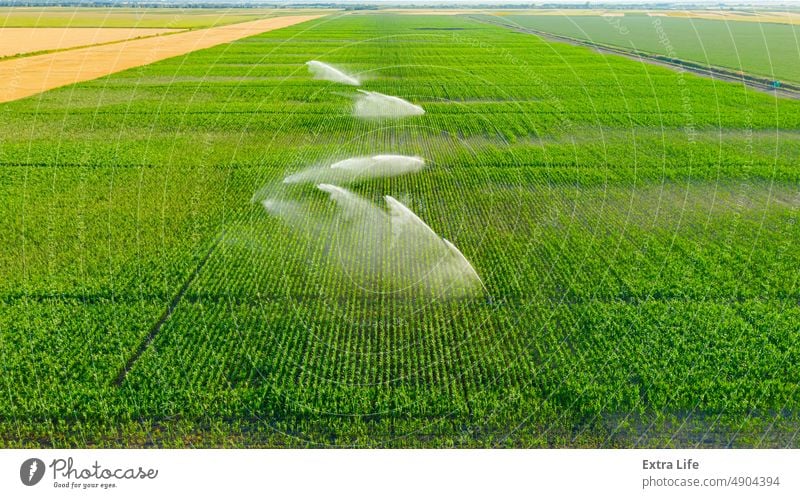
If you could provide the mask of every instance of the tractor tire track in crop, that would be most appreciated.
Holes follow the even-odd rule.
[[[138,360],[146,350],[172,315],[191,285],[209,260],[211,256],[219,246],[224,237],[224,230],[215,239],[210,246],[208,250],[173,298],[163,313],[143,339],[136,350],[126,363],[119,371],[114,380],[114,386],[118,387],[122,385],[127,375],[132,369]]]

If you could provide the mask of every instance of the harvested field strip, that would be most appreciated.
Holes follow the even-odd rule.
[[[0,62],[0,80],[7,82],[0,91],[0,102],[6,102],[37,94],[50,89],[96,78],[113,73],[206,48],[318,18],[320,15],[280,17],[177,34],[140,40],[134,40],[113,44],[16,59]]]
[[[0,27],[0,57],[5,57],[44,51],[57,50],[87,46],[177,32],[183,30],[164,28],[11,28]]]
[[[6,27],[39,28],[86,28],[155,28],[200,29],[270,18],[294,15],[327,14],[337,9],[325,9],[251,8],[246,9],[232,8],[129,8],[115,7],[111,8],[63,7],[48,7],[0,7],[0,26]]]
[[[800,24],[800,14],[791,11],[783,12],[760,12],[756,11],[748,12],[710,11],[669,11],[650,13],[648,15],[654,17],[663,17],[686,18],[731,21],[738,21],[764,23],[795,24],[794,25]]]

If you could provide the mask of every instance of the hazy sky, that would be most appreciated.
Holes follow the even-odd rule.
[[[587,4],[586,0],[472,0],[262,0],[267,3],[337,3],[376,4],[404,4],[427,5],[434,4],[438,5],[453,4],[459,5],[472,4],[529,4],[533,5],[552,4]],[[594,6],[614,4],[661,4],[670,3],[674,5],[689,4],[707,4],[712,7],[722,4],[727,5],[747,5],[755,7],[765,7],[779,5],[800,5],[800,0],[672,0],[589,0],[590,6]],[[227,1],[254,2],[259,0],[224,0]],[[179,2],[184,0],[172,0]]]
[[[372,5],[417,5],[421,6],[434,5],[506,4],[540,6],[544,4],[566,4],[581,5],[586,4],[587,0],[207,0],[211,3],[222,3],[241,4],[245,3],[284,4],[305,4],[326,3]],[[589,0],[590,7],[595,7],[612,5],[649,4],[670,4],[674,6],[689,5],[705,5],[711,9],[720,5],[734,6],[738,5],[748,7],[765,9],[783,6],[800,7],[800,0],[604,0]],[[157,2],[180,4],[191,3],[192,0],[151,0]],[[118,2],[128,1],[137,4],[137,0],[111,0]],[[49,0],[53,2],[60,1],[68,2],[80,0]],[[140,2],[146,2],[150,0],[138,0]],[[198,0],[199,4],[203,0]]]
[[[545,4],[586,4],[587,0],[458,0],[300,0],[299,1],[316,2],[374,4],[385,3],[400,4],[404,3],[413,4],[433,3],[438,4],[466,4],[470,3],[481,4],[495,3],[540,5]],[[721,4],[730,5],[742,4],[756,6],[800,4],[800,0],[683,0],[590,0],[589,5],[630,4],[707,4],[711,6],[717,6]],[[299,3],[297,0],[277,0],[282,3]]]
[[[298,4],[305,3],[334,3],[345,4],[349,3],[362,4],[387,4],[438,5],[453,4],[457,5],[476,4],[528,4],[533,6],[545,4],[586,4],[587,0],[207,0],[210,2],[223,3],[221,2],[240,3]],[[623,5],[630,4],[671,4],[675,5],[688,4],[697,5],[706,4],[710,7],[715,7],[721,4],[730,6],[735,5],[746,5],[756,7],[764,7],[780,5],[793,5],[800,6],[800,0],[604,0],[589,0],[590,6],[610,5],[615,4]],[[168,3],[188,3],[190,0],[153,0]],[[139,0],[145,2],[148,0]]]

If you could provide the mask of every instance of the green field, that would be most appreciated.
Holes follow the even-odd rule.
[[[460,16],[336,15],[0,105],[0,332],[0,446],[267,446],[464,447],[796,446],[800,404],[800,292],[797,269],[800,264],[800,101],[780,100],[745,88],[560,44]],[[323,245],[250,201],[256,191],[305,201],[322,220],[336,205],[312,186],[285,186],[284,176],[329,159],[379,153],[421,155],[429,167],[411,175],[361,181],[347,187],[377,204],[385,194],[400,199],[471,261],[487,287],[479,296],[457,299],[371,292],[336,265]],[[366,75],[363,88],[407,99],[426,108],[425,116],[366,122],[350,117],[354,88],[312,79],[303,63],[316,58]]]
[[[0,28],[23,27],[29,28],[38,27],[93,27],[116,28],[126,27],[145,28],[204,28],[285,15],[296,15],[300,13],[327,12],[323,9],[240,9],[158,8],[102,8],[68,7],[0,7]]]
[[[644,14],[627,14],[623,17],[577,16],[567,15],[562,16],[510,15],[501,17],[520,26],[551,33],[629,49],[727,68],[773,79],[800,82],[800,26],[786,24],[665,17],[651,17]]]

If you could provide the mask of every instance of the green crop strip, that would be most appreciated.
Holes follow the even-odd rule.
[[[540,29],[547,32],[586,40],[603,45],[609,45],[682,59],[708,65],[724,67],[778,80],[800,83],[800,46],[798,42],[798,25],[765,22],[731,21],[628,14],[623,17],[606,18],[598,16],[519,16],[515,15],[503,16],[495,19],[507,20],[522,27]]]

